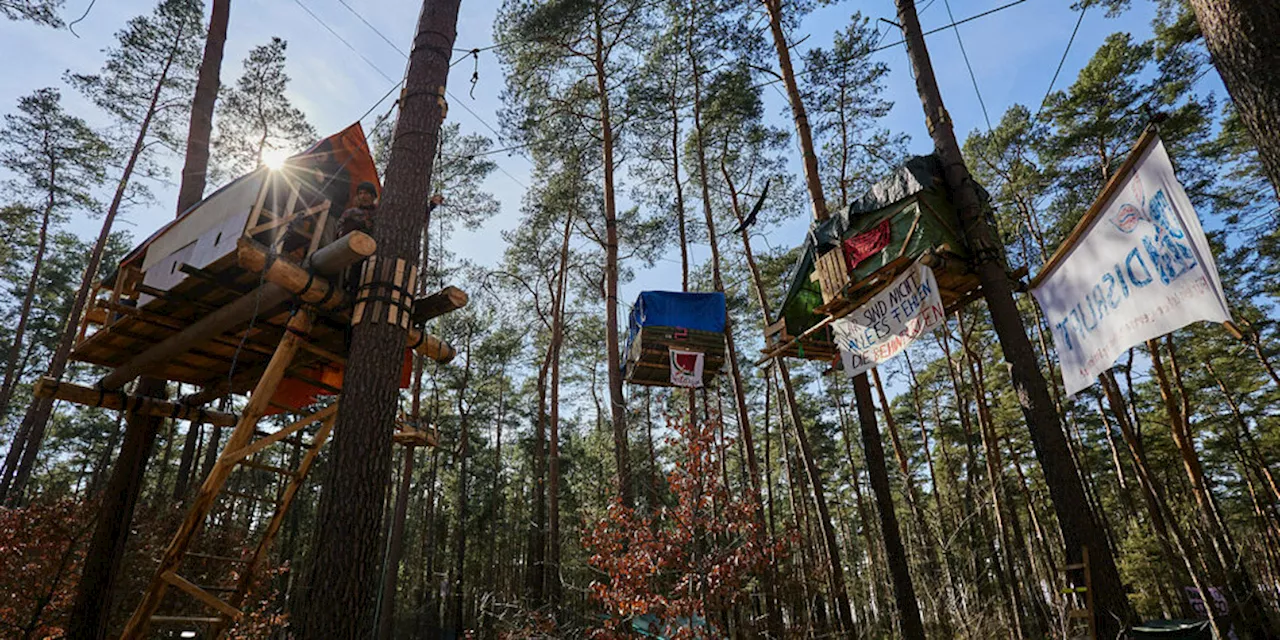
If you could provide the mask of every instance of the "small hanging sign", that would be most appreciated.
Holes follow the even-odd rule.
[[[698,388],[703,386],[703,376],[705,360],[705,353],[686,351],[669,348],[670,354],[670,380],[673,385],[683,387]]]

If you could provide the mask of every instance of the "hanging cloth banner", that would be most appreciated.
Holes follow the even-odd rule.
[[[686,351],[669,348],[670,354],[670,380],[673,385],[682,387],[697,388],[703,386],[703,376],[705,360],[705,353]]]
[[[918,337],[943,324],[945,320],[945,313],[933,271],[928,266],[917,262],[900,275],[887,287],[849,315],[832,322],[836,343],[840,349],[844,370],[851,376],[862,374],[897,355]]]
[[[1050,326],[1068,396],[1089,387],[1098,375],[1113,366],[1116,359],[1132,347],[1197,321],[1228,322],[1230,315],[1210,248],[1194,209],[1177,179],[1164,145],[1153,130],[1148,130],[1073,232],[1030,284]]]
[[[888,246],[891,234],[891,218],[886,218],[870,229],[843,241],[842,246],[849,271],[852,272],[864,260],[874,255]]]

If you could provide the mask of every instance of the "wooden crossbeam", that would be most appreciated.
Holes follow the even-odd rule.
[[[279,430],[244,446],[233,450],[229,448],[222,454],[220,461],[226,460],[228,464],[235,464],[271,445],[284,439],[309,425],[321,420],[327,419],[337,411],[338,404],[336,402],[315,413],[302,418]]]
[[[326,278],[317,277],[293,262],[283,258],[269,259],[271,255],[267,248],[251,239],[242,237],[238,242],[237,257],[239,266],[247,270],[261,272],[267,282],[291,293],[306,303],[329,309],[336,309],[347,303],[347,295]],[[448,363],[456,354],[456,349],[441,339],[412,327],[408,331],[407,346],[422,355],[442,363]]]
[[[162,579],[171,585],[176,587],[192,596],[206,605],[235,620],[239,620],[243,615],[241,611],[230,605],[179,575],[172,571],[168,571],[162,574]]]
[[[221,426],[235,425],[238,419],[235,415],[217,411],[205,410],[189,405],[140,396],[130,395],[120,391],[107,391],[66,382],[61,382],[49,377],[41,377],[33,387],[33,394],[39,397],[53,398],[87,406],[99,407],[120,411],[130,411],[145,415],[172,418]]]
[[[412,324],[420,324],[434,318],[460,309],[468,304],[469,297],[464,291],[453,286],[448,286],[438,292],[426,297],[415,300],[412,309],[411,320]]]
[[[108,389],[118,389],[134,378],[189,350],[195,346],[212,339],[247,321],[256,315],[271,310],[293,296],[293,292],[271,281],[236,300],[213,311],[177,333],[154,345],[106,375],[99,381],[99,386]],[[303,273],[304,280],[312,273],[323,275],[336,273],[373,253],[377,247],[372,238],[360,232],[353,232],[322,248],[309,258],[310,270],[288,263]]]

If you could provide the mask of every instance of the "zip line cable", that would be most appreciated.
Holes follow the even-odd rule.
[[[966,66],[970,78],[989,132],[992,128],[991,123],[986,105],[979,88],[978,82],[959,31],[958,26],[953,26],[953,28],[963,60]],[[947,11],[948,17],[955,24],[955,20],[949,0],[944,0],[944,5]],[[931,0],[930,4],[935,1]]]
[[[335,37],[369,66],[389,81],[394,81],[374,63],[360,52],[348,41],[340,35],[322,19],[312,11],[300,0],[293,0],[327,31]],[[464,102],[459,99],[450,91],[446,90],[447,97],[455,102],[496,136],[501,137],[501,133]],[[404,84],[404,79],[391,86],[391,89],[361,116],[361,121],[370,114],[398,88]],[[455,51],[461,51],[467,54],[450,64],[450,68],[469,57],[476,57],[484,49],[466,49],[454,48]],[[495,162],[496,168],[514,182],[527,190],[527,185]],[[373,26],[361,18],[362,22],[390,44],[395,45]],[[370,136],[389,119],[390,112],[380,120],[371,131]],[[410,56],[396,46],[396,51],[407,60]],[[339,0],[342,4],[359,17],[358,13],[344,2]],[[473,76],[473,85],[478,79],[478,71]]]
[[[1057,80],[1063,68],[1074,41],[1077,35],[1087,11],[1088,5],[1086,4],[1081,8],[1080,13],[1074,28],[1047,89],[1045,95],[1030,122],[1033,126],[1038,119],[1052,93]]]
[[[384,72],[375,64],[360,52],[349,42],[339,34],[318,16],[300,0],[293,0],[300,7],[326,30],[341,42],[349,49],[364,61],[368,65],[389,82],[395,82],[395,80]]]
[[[928,36],[999,12],[1027,2],[1029,0],[1014,0],[1005,4],[942,26],[923,32],[921,36]],[[890,44],[878,46],[856,54],[846,59],[836,61],[840,63],[847,63],[903,44],[907,41],[903,39]],[[782,78],[776,78],[756,85],[752,89],[757,89],[782,82]],[[817,69],[805,69],[795,73],[796,77],[812,74]]]

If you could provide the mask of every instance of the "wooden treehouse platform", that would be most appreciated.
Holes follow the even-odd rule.
[[[199,489],[188,501],[188,510],[121,638],[142,638],[154,627],[208,625],[208,637],[222,637],[242,615],[241,611],[269,549],[317,454],[331,434],[341,398],[319,399],[340,394],[351,321],[396,323],[408,333],[407,349],[439,362],[448,362],[456,351],[446,342],[423,331],[426,321],[465,306],[468,295],[453,286],[415,299],[417,268],[403,261],[378,261],[374,239],[358,231],[336,238],[336,219],[360,180],[376,181],[376,172],[358,123],[287,162],[283,170],[258,169],[221,189],[146,240],[97,286],[80,327],[72,358],[108,369],[93,387],[42,378],[35,393],[82,404],[231,428],[231,433]],[[193,385],[198,390],[174,401],[129,395],[124,386],[142,375]],[[415,428],[403,417],[391,435],[394,442],[405,447],[436,446],[435,430]],[[249,523],[233,548],[201,548],[201,534],[219,532],[230,522]],[[230,394],[250,392],[248,403],[239,414],[211,410],[204,405]],[[274,412],[297,416],[273,431],[261,420]],[[251,515],[238,520],[227,515],[244,508]]]
[[[700,352],[704,354],[703,386],[709,388],[725,363],[725,338],[723,333],[665,326],[641,326],[624,359],[624,378],[628,383],[649,386],[671,386],[671,349]]]

